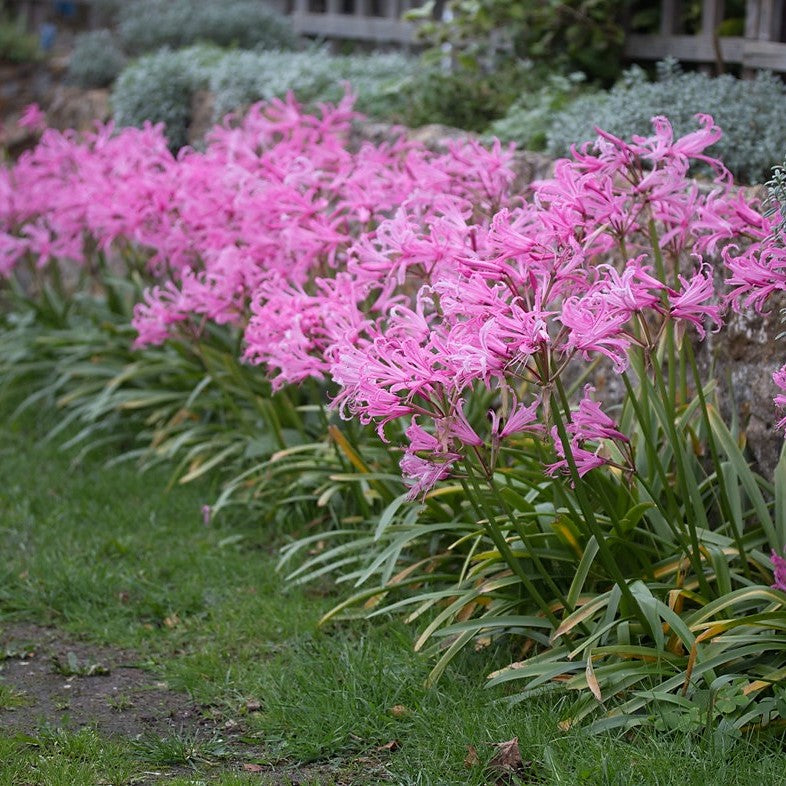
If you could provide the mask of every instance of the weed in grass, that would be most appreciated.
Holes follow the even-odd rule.
[[[25,660],[34,656],[36,652],[36,648],[31,644],[22,644],[16,643],[3,649],[0,653],[0,663],[4,660]]]
[[[182,729],[181,732],[164,737],[148,733],[143,735],[132,743],[133,750],[142,761],[154,766],[185,766],[194,767],[204,764],[213,764],[228,755],[229,747],[225,741],[217,737],[206,738],[196,731]]]
[[[110,669],[99,663],[80,662],[74,652],[67,652],[65,659],[56,656],[52,658],[52,665],[54,672],[67,677],[77,676],[82,677],[105,676],[110,675]]]
[[[131,698],[125,694],[122,693],[111,697],[107,700],[107,704],[116,712],[121,713],[129,709],[133,706],[133,702]]]
[[[11,710],[25,705],[28,701],[24,693],[14,689],[0,681],[0,711],[5,710]]]

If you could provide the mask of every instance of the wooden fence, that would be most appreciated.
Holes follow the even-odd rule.
[[[723,0],[702,0],[701,17],[698,34],[686,35],[680,28],[680,0],[660,0],[660,30],[658,34],[646,35],[629,34],[626,40],[626,55],[635,60],[649,60],[672,56],[681,61],[723,65],[732,64],[741,65],[746,69],[764,68],[786,73],[786,44],[784,40],[784,0],[747,0],[743,36],[719,36],[717,32],[724,18]]]
[[[724,18],[723,0],[702,0],[699,33],[687,34],[682,28],[681,0],[652,0],[660,3],[660,31],[656,34],[630,34],[626,41],[626,55],[633,60],[656,60],[669,55],[686,62],[713,64],[720,66],[735,64],[747,69],[766,68],[786,73],[786,0],[746,0],[744,35],[727,37],[716,34]],[[301,34],[323,38],[361,41],[376,44],[388,43],[408,46],[414,41],[414,26],[401,18],[405,12],[420,5],[423,0],[259,0],[289,13],[296,31]],[[55,6],[52,0],[23,0],[19,4],[25,10],[32,25],[41,19],[42,10]],[[97,16],[91,0],[74,0],[82,15],[92,24]],[[511,2],[531,2],[531,0],[511,0]]]
[[[332,39],[347,39],[377,43],[392,43],[409,46],[414,40],[414,26],[402,19],[403,14],[421,4],[418,0],[295,0],[291,16],[295,29],[298,33]]]

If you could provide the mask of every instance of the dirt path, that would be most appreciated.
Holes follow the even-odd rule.
[[[144,736],[169,737],[175,735],[196,740],[221,739],[227,754],[221,757],[220,769],[258,773],[263,784],[356,784],[369,782],[355,777],[342,778],[341,767],[331,764],[302,766],[260,765],[254,762],[265,761],[264,742],[249,744],[241,722],[212,718],[184,694],[171,690],[151,673],[140,667],[141,658],[137,653],[81,642],[56,629],[29,624],[11,624],[0,627],[0,682],[21,695],[24,703],[11,709],[0,707],[0,735],[33,734],[44,726],[75,731],[90,725],[103,735],[134,740]],[[182,772],[178,767],[159,774],[165,779]]]
[[[202,713],[185,695],[171,690],[139,667],[140,656],[120,650],[98,647],[73,640],[57,630],[28,624],[6,626],[0,634],[0,677],[6,685],[23,694],[25,704],[12,710],[0,710],[0,730],[30,733],[43,724],[74,730],[86,726],[94,726],[103,734],[134,738],[146,732],[163,736],[186,729],[212,731]]]

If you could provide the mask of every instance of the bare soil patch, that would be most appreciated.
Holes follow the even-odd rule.
[[[0,731],[30,733],[43,724],[72,730],[91,725],[104,734],[135,738],[145,733],[164,736],[187,729],[207,728],[211,723],[186,695],[170,690],[151,673],[139,668],[139,655],[117,649],[97,646],[72,639],[60,631],[31,624],[14,624],[0,629],[0,680],[24,696],[24,705],[10,709],[0,708]]]
[[[59,630],[33,624],[21,623],[0,626],[0,682],[23,696],[23,704],[12,708],[0,707],[0,735],[33,734],[43,726],[73,730],[90,726],[103,735],[133,740],[153,736],[164,738],[175,735],[208,740],[221,736],[226,752],[216,764],[220,769],[259,774],[261,784],[276,786],[325,783],[349,786],[387,780],[381,762],[372,759],[301,766],[257,764],[266,760],[263,740],[257,745],[250,744],[241,722],[216,715],[193,703],[187,695],[170,689],[153,674],[140,666],[141,658],[137,653],[80,641]],[[176,766],[143,783],[152,784],[189,771]]]

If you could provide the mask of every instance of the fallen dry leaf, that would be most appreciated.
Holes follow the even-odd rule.
[[[521,755],[517,737],[506,742],[494,744],[498,750],[489,763],[486,770],[490,778],[489,782],[499,786],[510,786],[511,784],[524,782],[531,783],[540,781],[533,769],[533,761],[523,762]]]
[[[392,752],[399,749],[401,746],[399,740],[392,740],[383,745],[376,748],[377,752]]]
[[[479,652],[487,648],[491,645],[491,638],[487,636],[483,636],[475,639],[474,646],[475,651]]]
[[[506,742],[500,743],[496,743],[497,752],[489,763],[489,768],[510,772],[514,772],[523,764],[521,756],[517,737]]]
[[[258,764],[252,763],[245,763],[242,765],[242,769],[244,772],[255,773],[260,773],[264,771],[264,767]]]
[[[173,614],[164,618],[163,623],[166,627],[171,629],[176,627],[181,622],[177,614]]]
[[[480,761],[475,746],[471,745],[467,745],[467,754],[464,760],[464,766],[467,768],[471,768],[479,765]]]
[[[390,714],[397,718],[402,717],[410,713],[406,706],[398,704],[390,708]]]
[[[591,692],[598,702],[602,702],[602,696],[600,686],[595,673],[592,662],[591,651],[587,658],[587,662],[585,672],[586,679]]]
[[[319,540],[312,549],[308,550],[308,555],[317,555],[324,551],[326,546],[326,540]]]

